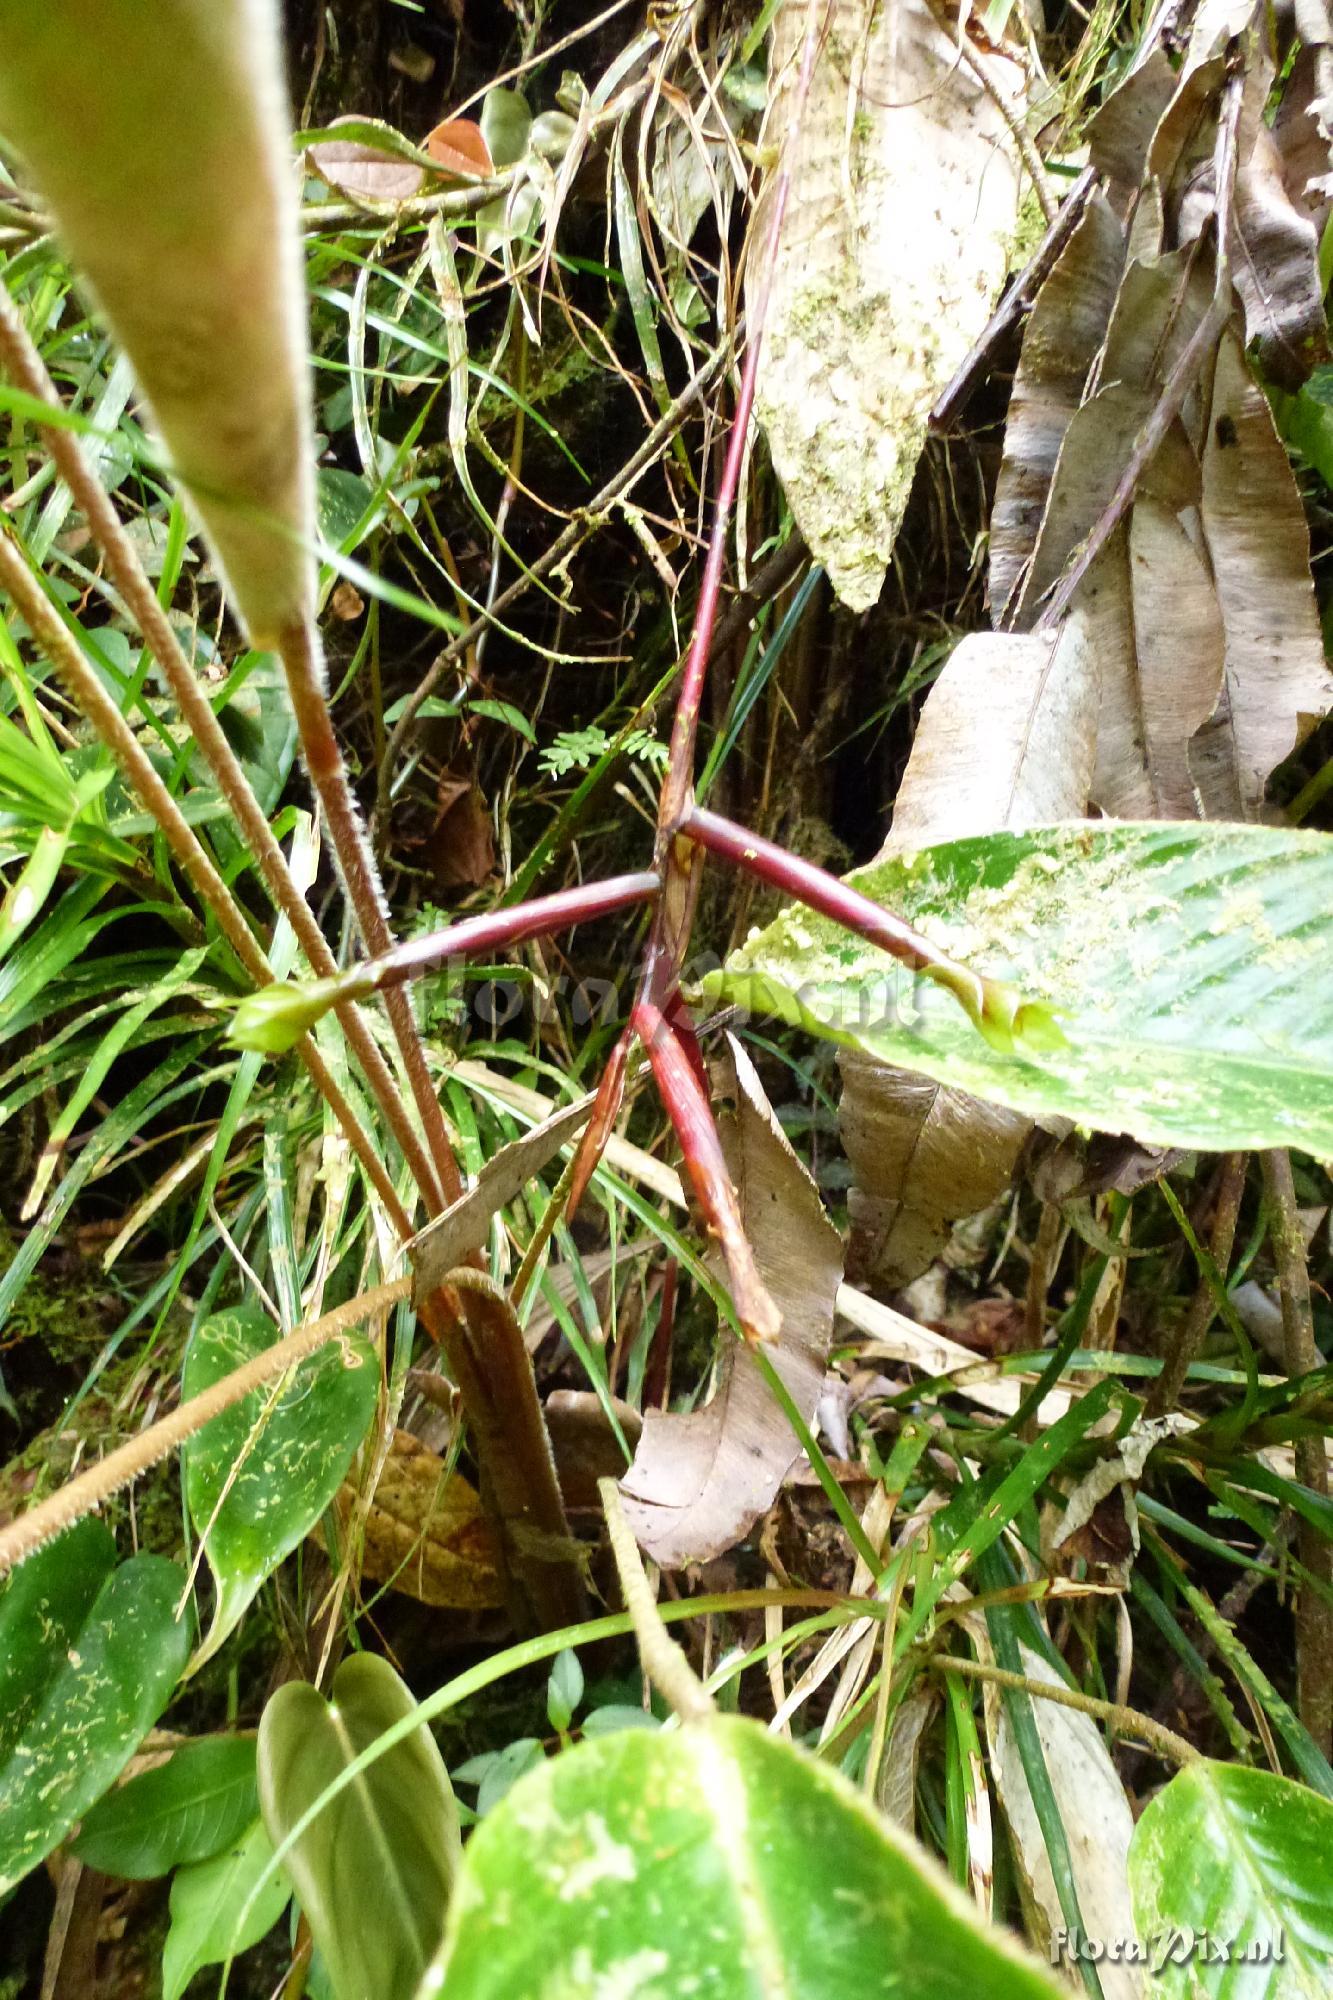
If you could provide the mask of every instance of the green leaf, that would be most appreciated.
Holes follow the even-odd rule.
[[[488,698],[470,700],[468,707],[470,713],[506,723],[532,744],[536,741],[535,731],[529,718],[511,703]]]
[[[445,1910],[459,1862],[458,1816],[448,1776],[430,1730],[423,1724],[342,1790],[298,1837],[283,1859],[339,2000],[409,2000],[442,1934]],[[274,1695],[264,1711],[259,1734],[259,1783],[264,1821],[275,1844],[287,1837],[329,1784],[375,1739],[416,1710],[412,1694],[386,1661],[362,1652],[345,1661],[333,1678],[331,1703],[309,1684],[288,1684]]]
[[[87,1866],[127,1879],[150,1879],[167,1874],[173,1867],[209,1860],[241,1835],[257,1816],[256,1749],[254,1737],[215,1737],[184,1744],[166,1763],[144,1772],[101,1800],[87,1817],[72,1850]]]
[[[1213,2000],[1314,2000],[1328,1993],[1328,1968],[1333,1959],[1333,1893],[1328,1862],[1333,1850],[1333,1804],[1296,1783],[1261,1770],[1200,1760],[1181,1771],[1147,1806],[1135,1830],[1128,1858],[1137,1932],[1143,1939],[1193,1939],[1194,1949],[1180,1961],[1163,1964],[1152,1989],[1164,1998],[1208,1995]]]
[[[233,1629],[263,1582],[318,1522],[337,1491],[374,1414],[380,1378],[373,1351],[360,1335],[329,1343],[273,1387],[258,1390],[213,1420],[185,1449],[185,1488],[191,1519],[205,1544],[218,1591],[214,1620],[198,1659],[208,1658]],[[183,1372],[182,1396],[193,1397],[274,1343],[275,1328],[259,1306],[248,1304],[206,1318],[192,1337]]]
[[[1054,2000],[1058,1990],[1043,1969],[990,1930],[921,1850],[876,1815],[839,1774],[741,1718],[721,1717],[674,1732],[629,1731],[579,1746],[530,1772],[470,1837],[440,1956],[419,1989],[418,2000],[446,1991],[450,2000],[572,2000],[595,1992],[664,2000],[689,1992],[699,2000],[829,2000],[892,1992],[895,2000]]]
[[[368,525],[374,511],[375,491],[361,475],[336,468],[320,468],[316,476],[316,509],[321,535],[333,550],[354,547],[364,534],[363,521]]]
[[[528,105],[520,92],[495,85],[485,93],[480,116],[480,128],[496,170],[500,171],[521,159],[527,147],[532,121]]]
[[[551,1728],[561,1734],[567,1731],[583,1697],[584,1687],[584,1676],[577,1654],[571,1649],[566,1649],[556,1656],[548,1678],[547,1697],[547,1715]]]
[[[179,1870],[173,1879],[170,1897],[170,1926],[163,1950],[163,2000],[178,2000],[197,1972],[206,1965],[218,1963],[260,1941],[279,1919],[291,1897],[290,1885],[276,1871],[258,1892],[251,1906],[250,1899],[272,1859],[273,1848],[262,1822],[257,1817],[225,1851],[213,1858]]]
[[[1084,823],[962,840],[873,866],[849,879],[973,969],[1008,981],[1055,1012],[1067,1047],[1002,1053],[981,1040],[950,996],[821,917],[789,909],[704,981],[705,992],[772,1014],[879,1058],[1034,1116],[1055,1112],[1097,1129],[1128,1132],[1143,1143],[1222,1150],[1295,1145],[1322,1156],[1333,1152],[1333,984],[1323,975],[1333,944],[1333,839],[1323,835],[1241,824]]]
[[[0,1897],[41,1861],[113,1782],[169,1701],[189,1654],[192,1620],[176,1611],[187,1581],[181,1567],[158,1556],[140,1555],[115,1568],[113,1539],[99,1523],[83,1522],[21,1566],[0,1598]]]

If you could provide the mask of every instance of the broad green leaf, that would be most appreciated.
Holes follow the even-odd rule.
[[[205,1543],[218,1593],[214,1621],[198,1659],[208,1658],[232,1630],[264,1581],[317,1523],[337,1491],[374,1414],[380,1379],[373,1351],[360,1335],[329,1343],[276,1385],[257,1391],[218,1417],[185,1448],[185,1486],[192,1522]],[[191,1398],[273,1344],[277,1334],[267,1315],[253,1303],[211,1315],[194,1333],[184,1364],[182,1394]]]
[[[204,1966],[219,1963],[257,1943],[278,1921],[291,1898],[290,1884],[276,1871],[249,1902],[272,1858],[273,1848],[262,1822],[257,1817],[220,1855],[177,1871],[170,1892],[170,1926],[162,1953],[163,2000],[178,2000],[196,1973]]]
[[[139,1555],[115,1568],[113,1539],[99,1523],[84,1522],[20,1567],[0,1600],[0,1897],[43,1859],[112,1783],[166,1706],[189,1656],[192,1620],[176,1611],[187,1581],[179,1565],[157,1556]]]
[[[1002,1053],[982,1040],[949,995],[819,916],[789,909],[704,981],[705,990],[1025,1113],[1058,1113],[1095,1129],[1128,1132],[1143,1143],[1222,1150],[1294,1145],[1319,1155],[1333,1154],[1333,983],[1325,976],[1333,946],[1333,838],[1253,824],[1086,823],[964,839],[872,866],[849,879],[976,971],[1004,978],[1055,1011],[1067,1047]]]
[[[338,2000],[410,2000],[442,1933],[445,1911],[459,1860],[458,1815],[447,1773],[429,1729],[423,1724],[341,1791],[297,1839],[283,1859]],[[333,1678],[331,1703],[309,1684],[290,1684],[277,1691],[265,1709],[259,1733],[259,1783],[264,1821],[276,1845],[288,1835],[329,1784],[377,1737],[415,1711],[413,1695],[385,1660],[362,1652],[345,1661]]]
[[[1329,1968],[1333,1961],[1333,1804],[1296,1783],[1261,1770],[1200,1760],[1184,1769],[1148,1804],[1135,1830],[1128,1859],[1136,1924],[1141,1938],[1179,1941],[1179,1956],[1162,1966],[1152,1987],[1167,2000],[1209,1996],[1209,2000],[1316,2000],[1329,1992]]]
[[[446,1992],[450,2000],[579,2000],[592,1993],[667,2000],[689,1992],[697,2000],[834,2000],[891,1993],[895,2000],[1054,2000],[1058,1990],[1041,1966],[989,1929],[920,1849],[878,1817],[838,1774],[747,1720],[722,1716],[675,1732],[630,1731],[583,1744],[530,1772],[470,1837],[439,1957],[419,1989],[418,2000]]]
[[[144,1772],[101,1800],[86,1818],[72,1851],[87,1865],[121,1878],[149,1879],[165,1875],[173,1868],[210,1859],[238,1838],[257,1816],[256,1749],[254,1737],[215,1737],[184,1744],[166,1763]]]

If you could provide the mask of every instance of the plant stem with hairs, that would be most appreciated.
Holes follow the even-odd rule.
[[[115,508],[87,458],[80,438],[60,423],[39,426],[42,438],[104,555],[111,576],[160,669],[256,863],[274,904],[286,917],[316,977],[330,977],[338,971],[333,954],[292,874],[255,793],[238,761],[156,595]],[[393,1076],[357,1006],[340,1002],[336,1017],[418,1185],[429,1189],[433,1173]],[[12,382],[57,413],[63,410],[56,389],[8,294],[0,288],[0,363]]]
[[[271,981],[272,969],[244,914],[129,727],[40,586],[11,535],[0,530],[0,581],[60,674],[74,703],[118,762],[121,771],[161,829],[176,860],[188,876],[248,976],[259,986]],[[376,1147],[308,1036],[298,1046],[298,1053],[314,1083],[333,1110],[352,1147],[403,1236],[410,1234],[411,1224]]]

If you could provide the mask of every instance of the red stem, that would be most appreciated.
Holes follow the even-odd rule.
[[[609,914],[656,895],[661,883],[655,871],[645,870],[598,881],[462,920],[444,930],[405,942],[339,976],[337,983],[339,997],[359,997],[400,985],[406,980],[454,959],[506,947]]]
[[[754,1342],[774,1340],[781,1327],[781,1317],[759,1274],[746,1233],[707,1096],[698,1079],[692,1061],[674,1031],[651,1000],[639,998],[631,1023],[646,1048],[659,1091],[679,1140],[686,1168],[710,1231],[718,1240],[726,1263],[732,1297],[745,1338]]]
[[[704,808],[693,807],[678,829],[686,839],[739,866],[895,957],[913,971],[922,972],[951,989],[974,1022],[996,1028],[1014,1026],[1014,998],[1000,983],[988,980],[948,957],[920,933],[847,884],[783,848]]]

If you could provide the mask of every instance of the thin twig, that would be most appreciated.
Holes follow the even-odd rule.
[[[281,633],[278,644],[306,767],[323,813],[338,869],[366,950],[377,957],[393,946],[378,873],[353,796],[342,751],[334,731],[323,684],[323,664],[318,632],[308,617]],[[409,1000],[399,988],[386,995],[386,1005],[438,1181],[422,1191],[433,1213],[462,1193],[462,1182],[429,1071]]]

